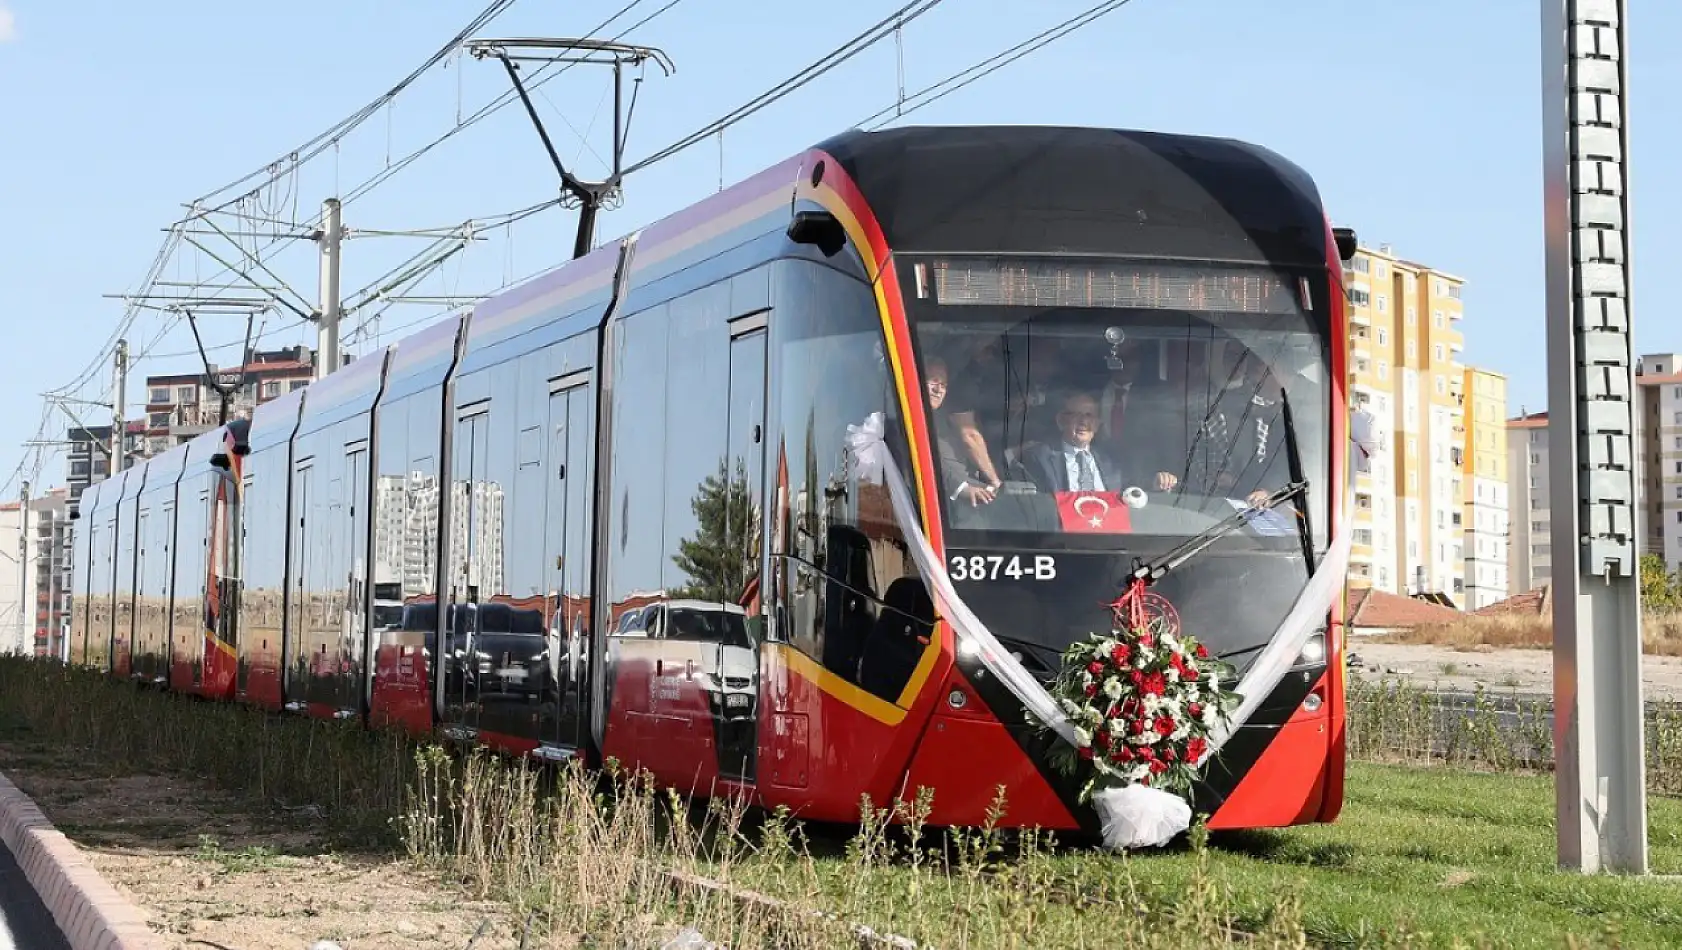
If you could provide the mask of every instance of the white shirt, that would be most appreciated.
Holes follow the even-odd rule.
[[[1083,451],[1087,452],[1092,469],[1094,481],[1094,486],[1093,490],[1103,492],[1105,488],[1096,457],[1091,454],[1090,446],[1083,449],[1065,442],[1062,448],[1065,461],[1068,481],[1071,490],[1079,490],[1080,482],[1080,467],[1078,453]]]

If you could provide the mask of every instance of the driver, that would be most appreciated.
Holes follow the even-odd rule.
[[[1232,355],[1222,361],[1225,365],[1211,379],[1218,388],[1205,407],[1194,434],[1193,476],[1208,494],[1237,497],[1235,493],[1249,487],[1244,499],[1252,506],[1260,505],[1273,491],[1261,486],[1285,483],[1278,475],[1280,465],[1284,465],[1283,422],[1280,386],[1262,357],[1232,340],[1223,349]]]

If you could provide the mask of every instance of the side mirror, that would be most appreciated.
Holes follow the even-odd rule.
[[[1340,259],[1346,262],[1352,260],[1358,248],[1358,239],[1355,231],[1350,228],[1333,228],[1333,234]]]
[[[827,257],[833,256],[845,246],[846,236],[844,227],[831,212],[821,211],[797,211],[786,232],[788,237],[795,243],[815,246]]]

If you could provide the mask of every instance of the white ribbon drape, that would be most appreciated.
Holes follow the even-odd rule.
[[[1042,684],[1002,645],[957,594],[944,567],[922,531],[915,504],[900,470],[886,446],[884,416],[873,412],[862,425],[849,425],[847,438],[857,478],[886,484],[897,524],[906,537],[910,553],[931,589],[938,608],[959,639],[974,651],[985,669],[999,679],[1033,716],[1073,746],[1077,739],[1061,708]],[[1205,758],[1216,753],[1274,689],[1302,651],[1310,636],[1319,629],[1344,583],[1353,531],[1343,530],[1277,630],[1235,689],[1244,697],[1227,726],[1213,734]],[[1142,786],[1101,790],[1091,798],[1100,818],[1106,845],[1115,849],[1160,846],[1190,826],[1190,805],[1168,792]]]

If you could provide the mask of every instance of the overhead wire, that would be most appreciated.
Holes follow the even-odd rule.
[[[716,135],[791,94],[885,39],[894,36],[899,29],[938,6],[944,0],[913,0],[886,16],[857,36],[820,57],[799,72],[703,127],[624,169],[625,176],[664,160]]]
[[[870,127],[874,131],[925,107],[1087,26],[1101,18],[1127,5],[1133,0],[1106,0],[1036,35],[927,87],[877,112],[854,125],[857,129],[868,126],[887,116],[887,120]]]
[[[209,205],[228,193],[268,173],[270,178],[259,189],[279,180],[284,173],[275,170],[286,164],[293,170],[335,146],[426,73],[445,59],[473,35],[507,11],[518,0],[493,0],[445,43],[398,83],[342,120],[271,162],[194,200],[193,205],[200,208]],[[215,206],[213,210],[220,210],[255,190],[248,189],[230,200]]]

